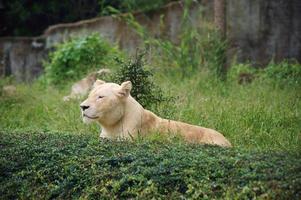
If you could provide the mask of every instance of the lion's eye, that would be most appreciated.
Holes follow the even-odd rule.
[[[99,99],[105,97],[103,96],[98,96]]]

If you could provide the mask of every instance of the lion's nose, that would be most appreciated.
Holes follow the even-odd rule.
[[[81,105],[80,106],[83,111],[89,108],[91,106]]]

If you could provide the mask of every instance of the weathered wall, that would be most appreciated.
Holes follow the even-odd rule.
[[[0,75],[13,75],[17,81],[24,81],[28,82],[42,73],[42,61],[47,55],[48,50],[44,48],[44,40],[40,38],[31,38],[20,37],[16,38],[0,38],[0,54],[1,58],[0,67]]]
[[[301,62],[301,0],[250,0],[227,0],[227,36],[232,47],[236,49],[237,57],[239,62],[249,61],[258,65],[266,65],[272,58],[276,61],[280,61],[284,58],[294,58]]]
[[[116,17],[108,16],[66,24],[61,24],[49,27],[42,36],[35,38],[0,38],[0,57],[1,61],[0,66],[0,75],[14,75],[17,81],[27,81],[32,79],[40,74],[42,70],[42,61],[49,50],[56,44],[66,40],[71,37],[87,35],[95,31],[113,43],[118,44],[121,48],[130,53],[136,51],[136,49],[142,42],[137,33],[122,19],[126,14]],[[174,2],[158,10],[145,13],[138,12],[133,14],[137,22],[146,27],[150,34],[156,37],[164,36],[169,38],[175,43],[179,41],[179,38],[178,38],[183,10],[183,3],[178,2]],[[193,23],[196,23],[196,17],[197,7],[193,6],[190,10]],[[210,0],[202,0],[200,3],[206,7],[210,7]],[[164,26],[160,26],[161,15],[163,19]]]
[[[299,0],[234,0],[228,0],[226,5],[227,21],[227,37],[230,42],[231,48],[229,56],[229,61],[235,54],[239,62],[249,61],[257,65],[264,65],[273,58],[278,61],[284,58],[295,58],[301,62],[301,1]],[[0,38],[0,75],[14,75],[18,81],[28,81],[39,75],[42,70],[42,59],[46,56],[48,51],[56,44],[65,40],[73,36],[81,36],[86,35],[92,32],[97,32],[110,41],[117,44],[123,49],[129,52],[134,52],[141,42],[139,36],[127,25],[125,21],[117,17],[108,16],[67,24],[61,24],[49,27],[42,36],[35,38]],[[167,37],[176,43],[179,41],[179,33],[183,11],[183,3],[174,2],[159,10],[145,13],[138,12],[133,14],[136,20],[148,29],[150,34],[157,37],[163,36]],[[213,0],[199,0],[199,4],[195,4],[190,8],[191,22],[194,24],[201,24],[197,16],[200,5],[205,9],[204,15],[206,19],[213,22]],[[160,19],[163,15],[164,26],[160,26]]]
[[[74,36],[81,36],[86,35],[92,32],[97,32],[110,41],[118,44],[123,49],[131,51],[136,49],[142,41],[139,37],[125,21],[123,18],[126,18],[127,13],[116,17],[107,16],[88,20],[84,20],[76,23],[62,24],[49,27],[45,32],[46,40],[46,48],[50,48],[54,45]],[[136,21],[147,29],[150,35],[157,37],[163,36],[168,38],[175,43],[179,41],[179,33],[181,26],[181,22],[184,6],[182,2],[173,2],[158,10],[144,13],[139,12],[133,13]],[[199,0],[199,4],[195,3],[190,8],[191,23],[197,23],[197,17],[198,9],[200,6],[207,7],[204,10],[204,15],[206,18],[210,18],[211,12],[208,10],[212,8],[212,0]],[[160,25],[161,17],[162,17],[164,26]]]

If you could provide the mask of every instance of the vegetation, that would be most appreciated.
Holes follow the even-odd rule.
[[[247,79],[244,81],[250,82],[254,80],[258,81],[259,78],[264,81],[268,81],[268,82],[276,87],[290,87],[297,88],[301,86],[301,64],[293,60],[285,60],[279,63],[275,63],[272,61],[264,68],[257,68],[253,67],[249,64],[237,64],[232,66],[227,74],[229,81],[233,81],[237,80],[239,82],[243,78]]]
[[[17,85],[17,94],[8,96],[3,90],[0,100],[0,147],[1,194],[3,198],[96,198],[100,197],[127,198],[178,198],[182,197],[193,198],[262,198],[283,198],[296,199],[300,198],[300,161],[301,141],[300,137],[301,123],[300,111],[301,105],[300,86],[279,87],[268,79],[257,79],[249,84],[239,85],[236,80],[221,81],[206,70],[195,72],[190,78],[182,78],[180,73],[164,73],[166,69],[158,69],[153,79],[164,91],[168,91],[176,98],[171,107],[161,106],[158,112],[166,117],[216,129],[224,134],[234,146],[233,150],[199,145],[186,144],[177,139],[166,139],[156,133],[147,140],[130,142],[98,141],[99,128],[96,124],[88,125],[83,124],[80,117],[79,100],[63,102],[62,97],[69,92],[65,89],[58,90],[50,87],[46,88],[38,82],[28,85]],[[2,80],[1,85],[6,84]]]
[[[0,32],[0,36],[34,36],[41,35],[46,28],[50,25],[53,25],[59,23],[63,23],[72,22],[93,17],[97,16],[99,12],[100,7],[98,1],[94,0],[90,1],[72,0],[63,0],[41,1],[21,0],[11,0],[9,1],[3,1],[1,5],[1,16],[3,20],[2,25]]]
[[[104,0],[92,0],[88,1],[78,0],[54,0],[45,2],[45,1],[17,0],[10,0],[8,1],[3,1],[0,6],[0,14],[2,21],[2,25],[0,31],[0,36],[34,36],[41,35],[48,26],[60,23],[64,23],[73,22],[103,15],[109,15],[113,13],[117,10],[120,10],[117,12],[127,12],[140,10],[141,11],[146,11],[156,9],[173,0],[154,0],[150,3],[146,0],[116,0],[112,1]]]
[[[161,87],[163,91],[169,91],[170,95],[177,98],[172,102],[173,106],[160,106],[159,112],[161,116],[216,129],[223,133],[237,147],[242,147],[246,149],[280,150],[295,151],[300,150],[300,139],[301,121],[300,114],[301,104],[300,87],[279,87],[269,80],[258,79],[249,84],[241,85],[234,81],[223,82],[209,75],[207,71],[196,73],[189,78],[181,79],[181,75],[173,73],[163,75],[158,70],[154,78],[157,84]],[[98,133],[98,129],[96,125],[85,125],[81,122],[79,106],[80,100],[76,100],[69,102],[63,102],[62,97],[69,92],[67,88],[63,90],[58,90],[50,87],[46,88],[42,86],[38,82],[31,85],[18,85],[17,92],[14,96],[5,96],[4,93],[0,99],[0,110],[1,114],[0,123],[0,129],[8,131],[16,130],[29,131],[55,131],[79,133]]]
[[[301,199],[301,169],[301,140],[300,136],[301,124],[301,106],[300,79],[301,65],[295,62],[270,63],[265,69],[256,69],[247,64],[233,64],[227,74],[221,68],[225,54],[226,44],[208,23],[203,33],[190,27],[186,27],[184,20],[181,42],[176,45],[167,40],[150,37],[144,29],[128,15],[128,21],[144,39],[145,46],[154,49],[148,56],[152,58],[146,67],[141,54],[133,60],[125,61],[120,51],[95,35],[72,40],[58,46],[46,63],[46,73],[42,79],[52,84],[45,86],[41,80],[30,85],[18,84],[16,92],[8,93],[4,90],[0,91],[0,191],[2,199],[48,199],[57,198],[64,199],[79,198],[86,199],[159,198],[178,199],[182,198],[201,199]],[[87,125],[82,123],[79,106],[81,100],[63,102],[62,97],[70,92],[67,86],[90,71],[104,66],[120,68],[110,79],[116,82],[131,80],[133,85],[132,95],[142,104],[161,116],[215,129],[223,133],[235,147],[229,149],[197,144],[187,144],[180,138],[153,133],[144,138],[138,138],[131,141],[111,141],[98,139],[99,128],[97,124]],[[0,87],[12,82],[12,79],[0,80]],[[220,72],[228,79],[220,79]],[[115,55],[120,62],[113,63]]]
[[[49,53],[49,60],[44,63],[45,67],[45,74],[43,78],[47,83],[55,85],[61,85],[67,82],[74,81],[79,79],[86,75],[93,70],[96,71],[101,68],[106,68],[107,66],[114,67],[115,62],[113,62],[115,57],[122,57],[121,53],[116,47],[112,47],[109,43],[100,37],[99,34],[93,34],[88,36],[80,38],[75,38],[71,40],[58,45],[57,46],[55,51]]]
[[[168,3],[172,1],[178,1],[176,0],[152,0],[151,4],[148,0],[116,0],[113,2],[108,2],[104,0],[100,0],[99,2],[101,5],[101,14],[104,15],[108,15],[112,14],[129,12],[138,11],[149,11],[154,10],[160,8]]]
[[[248,151],[241,149],[224,149],[212,146],[188,145],[175,140],[161,140],[156,139],[140,140],[133,142],[125,141],[117,142],[106,140],[98,140],[95,134],[76,134],[60,132],[17,132],[6,133],[0,132],[1,145],[0,168],[1,199],[51,199],[55,198],[62,199],[127,199],[131,198],[146,199],[166,199],[181,199],[185,198],[194,199],[251,199],[255,198],[264,199],[300,199],[301,191],[300,155],[283,152],[259,151],[254,150]]]
[[[145,49],[153,49],[152,56],[156,58],[161,58],[155,63],[160,66],[165,66],[166,72],[164,73],[169,73],[176,69],[175,73],[181,73],[182,78],[189,76],[197,70],[208,70],[213,75],[224,80],[226,71],[223,66],[226,58],[227,40],[225,42],[213,24],[202,19],[203,9],[200,5],[198,13],[196,12],[200,21],[202,21],[202,24],[196,24],[191,21],[189,10],[193,1],[188,0],[184,2],[184,10],[181,23],[181,29],[179,35],[180,40],[178,44],[174,44],[174,42],[162,35],[162,37],[155,37],[149,34],[149,32],[145,27],[138,23],[132,14],[123,15],[119,16],[121,19],[126,21],[128,25],[132,27],[143,40]],[[160,27],[164,28],[163,20],[164,16],[162,14],[161,21]]]
[[[295,61],[285,60],[284,62],[278,63],[271,62],[264,70],[263,76],[268,79],[269,79],[276,84],[283,87],[284,86],[290,86],[292,87],[297,86],[301,86],[301,64]]]
[[[61,44],[57,45],[55,51],[49,53],[49,59],[44,62],[45,70],[45,74],[40,79],[40,81],[48,85],[63,86],[68,86],[71,81],[76,81],[88,75],[88,72],[96,71],[101,68],[107,68],[108,65],[112,69],[116,68],[117,72],[111,76],[107,77],[103,77],[106,81],[115,82],[120,84],[125,81],[131,81],[135,86],[131,92],[131,95],[145,108],[158,110],[159,103],[160,104],[167,101],[172,101],[172,98],[165,95],[159,86],[154,83],[152,79],[153,73],[148,69],[144,65],[143,57],[145,53],[137,51],[137,53],[133,60],[128,62],[123,61],[123,53],[116,47],[111,47],[111,45],[97,34],[93,34],[80,38],[75,38]]]
[[[173,99],[164,94],[162,90],[152,79],[153,73],[149,70],[145,68],[143,59],[144,53],[138,51],[134,59],[128,63],[126,63],[118,58],[117,62],[120,64],[119,71],[113,76],[111,81],[120,84],[125,81],[131,81],[134,86],[131,92],[131,96],[133,96],[144,108],[149,109],[155,109],[157,112],[159,105],[167,101],[172,101]]]

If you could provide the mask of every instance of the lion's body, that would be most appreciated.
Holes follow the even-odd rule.
[[[94,120],[98,121],[102,127],[102,131],[99,137],[112,138],[126,138],[135,137],[139,134],[142,136],[152,132],[166,133],[170,134],[174,133],[179,134],[186,140],[190,142],[211,144],[223,146],[231,146],[230,142],[220,133],[214,130],[181,122],[164,119],[145,109],[133,98],[128,94],[131,88],[128,84],[119,85],[111,83],[101,83],[92,90],[87,100],[80,105],[87,107],[83,111],[84,121],[90,121],[91,118],[84,117],[87,116],[97,116]],[[100,95],[103,99],[96,99]]]

